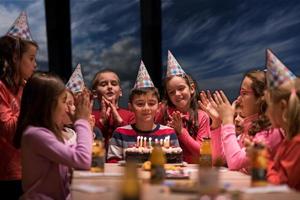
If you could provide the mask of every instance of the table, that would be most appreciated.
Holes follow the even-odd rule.
[[[92,200],[96,199],[111,200],[120,199],[119,192],[119,187],[122,182],[124,167],[117,164],[111,164],[107,163],[105,166],[105,173],[93,173],[86,171],[74,171],[72,182],[71,193],[73,200]],[[142,184],[142,188],[143,200],[155,200],[166,199],[179,200],[188,199],[190,200],[199,198],[196,193],[175,193],[170,191],[166,185],[152,185],[147,181],[150,177],[150,173],[139,169],[139,174]],[[251,183],[250,176],[244,174],[236,171],[230,171],[222,167],[219,171],[219,185],[222,187],[229,187],[230,191],[248,189]],[[235,199],[247,200],[266,199],[275,200],[279,199],[292,200],[300,200],[300,193],[293,191],[288,192],[264,193],[235,192],[234,196],[231,195],[234,193],[226,193],[221,195],[220,199],[232,199],[231,196]],[[190,181],[196,180],[198,176],[197,173],[198,166],[196,165],[190,164],[185,168],[190,171]],[[173,183],[187,181],[189,180],[167,180],[166,182]],[[91,191],[87,192],[86,187]]]

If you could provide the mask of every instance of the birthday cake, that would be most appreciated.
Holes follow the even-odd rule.
[[[148,160],[149,160],[153,147],[151,142],[151,138],[142,137],[138,136],[136,145],[133,146],[125,149],[125,160],[128,161],[132,161],[140,163],[142,163]],[[155,140],[155,144],[157,144],[161,146],[164,153],[165,153],[166,161],[168,163],[181,163],[182,161],[182,149],[179,147],[171,147],[170,144],[170,140],[169,136],[164,139],[159,140],[161,141]],[[148,139],[148,144],[147,142]]]

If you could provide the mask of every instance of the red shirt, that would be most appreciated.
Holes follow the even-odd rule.
[[[123,126],[134,123],[135,121],[135,117],[134,113],[128,110],[122,108],[118,108],[117,110],[120,116],[123,120],[124,121],[120,124],[119,124],[113,119],[112,115],[109,116],[108,123],[105,125],[101,123],[100,123],[99,119],[101,118],[101,114],[100,110],[93,110],[93,113],[92,113],[95,117],[95,124],[101,131],[105,140],[106,149],[108,147],[109,141],[109,140],[112,136],[113,131],[118,127]]]
[[[270,162],[268,166],[268,170],[267,175],[268,181],[274,184],[287,184],[292,188],[296,188],[294,189],[300,190],[300,138],[300,134],[299,134],[295,136],[290,140],[285,140],[280,144],[273,160],[270,160]]]
[[[21,178],[20,150],[15,149],[12,143],[13,138],[16,130],[17,120],[19,115],[20,107],[20,101],[23,90],[23,88],[20,89],[17,95],[12,94],[12,93],[4,84],[0,79],[0,180],[20,180]]]
[[[200,154],[200,149],[203,137],[209,137],[210,135],[210,120],[208,115],[203,111],[199,109],[198,110],[198,123],[199,127],[196,134],[192,135],[190,133],[191,131],[187,129],[186,123],[183,123],[183,127],[181,133],[182,134],[177,135],[180,145],[180,146],[183,150],[183,160],[189,163],[198,163],[198,161]],[[161,124],[166,125],[167,123],[164,119],[164,113],[163,113],[165,108],[162,105],[157,113],[155,120],[155,122]],[[183,122],[185,119],[185,121],[189,119],[189,113],[183,113],[184,117],[183,118]],[[168,107],[167,113],[171,114],[176,110],[173,108]]]

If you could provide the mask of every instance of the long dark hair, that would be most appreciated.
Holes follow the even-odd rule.
[[[191,96],[190,104],[188,112],[189,114],[189,118],[186,122],[185,120],[184,122],[190,135],[194,137],[195,136],[196,136],[199,129],[198,116],[198,112],[199,106],[197,101],[199,98],[198,88],[197,84],[191,77],[191,76],[185,74],[178,77],[182,77],[190,89],[194,88],[194,92]],[[166,124],[169,119],[168,118],[169,115],[167,111],[167,107],[171,107],[175,108],[175,106],[170,99],[167,92],[167,83],[175,76],[170,76],[172,77],[167,77],[164,82],[164,103],[168,106],[163,107],[163,122]]]
[[[20,67],[20,61],[23,55],[28,49],[31,44],[37,48],[38,48],[38,46],[36,42],[32,41],[24,40],[18,37],[6,36],[4,36],[0,38],[0,78],[6,86],[8,88],[12,91],[13,94],[17,94],[19,88],[22,83],[22,80],[19,80],[19,82],[15,82],[15,78],[20,72],[19,65]]]
[[[58,102],[58,98],[60,94],[65,91],[65,86],[62,80],[57,76],[53,74],[41,72],[36,72],[28,81],[24,88],[23,94],[21,102],[21,107],[20,114],[18,120],[17,128],[14,140],[14,143],[17,148],[20,148],[21,144],[21,139],[24,132],[29,125],[46,128],[52,131],[58,139],[58,140],[62,141],[61,132],[53,121],[54,112]]]
[[[248,133],[249,135],[253,136],[257,133],[263,130],[270,128],[271,124],[267,116],[266,117],[267,104],[264,97],[264,93],[267,87],[266,77],[266,73],[265,71],[257,70],[252,70],[245,74],[245,77],[249,77],[252,81],[251,88],[254,92],[254,96],[258,99],[259,112],[258,113],[258,119],[253,121]]]

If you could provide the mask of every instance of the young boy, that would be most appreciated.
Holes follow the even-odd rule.
[[[114,132],[110,141],[109,146],[107,158],[108,162],[116,162],[125,158],[124,153],[124,149],[135,145],[137,140],[137,136],[144,136],[151,137],[155,142],[155,138],[159,140],[165,138],[166,136],[170,136],[170,145],[175,147],[179,147],[179,145],[175,131],[169,127],[154,123],[154,118],[158,108],[159,99],[159,95],[158,91],[154,86],[146,69],[142,61],[141,63],[139,71],[135,86],[131,92],[129,99],[129,108],[134,112],[135,118],[136,123],[129,125],[117,128]]]
[[[95,117],[96,126],[100,129],[104,137],[106,149],[108,148],[108,142],[111,137],[114,130],[118,127],[126,125],[134,122],[134,114],[127,110],[119,107],[118,104],[119,99],[122,95],[122,91],[120,85],[120,80],[117,73],[109,69],[105,69],[98,72],[95,76],[92,82],[92,90],[97,94],[97,98],[100,105],[100,109],[93,110],[93,114]]]

